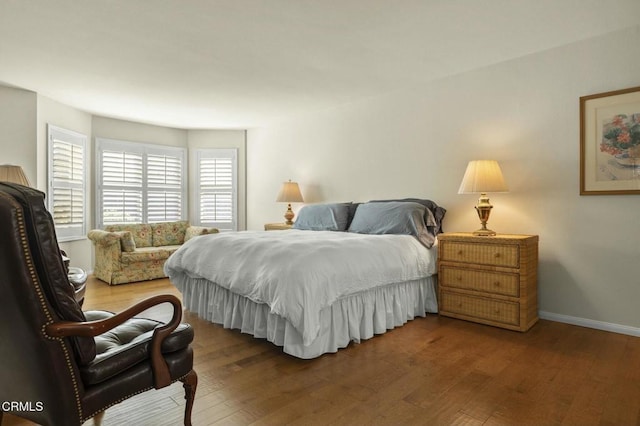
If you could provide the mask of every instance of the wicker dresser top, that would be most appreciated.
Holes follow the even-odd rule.
[[[454,241],[458,239],[464,239],[465,242],[476,242],[486,244],[522,243],[529,244],[538,244],[538,235],[508,234],[498,234],[495,236],[475,236],[471,233],[455,232],[457,233],[447,233],[439,234],[438,237],[439,241],[448,240]]]

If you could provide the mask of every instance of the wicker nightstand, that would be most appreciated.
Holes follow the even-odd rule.
[[[441,315],[462,319],[519,331],[526,331],[538,321],[537,289],[538,236],[501,234],[491,237],[474,236],[469,233],[447,233],[438,235],[439,247],[438,257],[439,311]]]
[[[276,230],[287,230],[292,228],[292,225],[289,225],[285,223],[269,223],[264,225],[264,229],[265,231]]]

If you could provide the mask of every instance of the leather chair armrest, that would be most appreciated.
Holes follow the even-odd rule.
[[[172,319],[166,324],[155,329],[151,341],[151,353],[150,357],[156,389],[169,385],[171,381],[168,367],[161,353],[161,347],[163,340],[173,332],[181,322],[182,316],[182,306],[180,300],[172,295],[165,294],[151,297],[144,300],[109,318],[103,320],[83,322],[75,322],[63,321],[50,324],[45,328],[47,334],[52,337],[66,337],[77,336],[94,337],[112,329],[138,314],[154,306],[164,303],[171,303],[174,309]]]

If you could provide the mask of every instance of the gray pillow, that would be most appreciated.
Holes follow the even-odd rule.
[[[435,235],[443,232],[442,224],[446,211],[447,210],[439,206],[431,200],[414,198],[406,198],[404,199],[374,200],[369,201],[371,202],[389,202],[393,201],[404,202],[415,202],[424,205],[427,209],[425,217],[425,224],[432,229],[429,230]]]
[[[349,207],[351,203],[334,203],[330,204],[317,204],[304,206],[299,212],[296,220],[293,225],[293,229],[308,230],[346,231],[349,217]]]
[[[369,234],[403,234],[415,236],[422,244],[428,248],[432,247],[435,241],[435,237],[428,230],[424,219],[427,208],[421,204],[413,202],[370,202],[370,203],[359,204],[349,228],[349,232]]]

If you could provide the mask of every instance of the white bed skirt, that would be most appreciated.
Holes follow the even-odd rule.
[[[417,316],[424,316],[428,313],[437,313],[436,287],[437,279],[435,275],[424,279],[392,284],[352,295],[341,299],[321,311],[319,336],[308,346],[304,346],[302,336],[287,320],[276,314],[271,313],[268,305],[256,303],[202,278],[192,278],[182,275],[173,279],[173,283],[182,293],[184,306],[189,310],[196,313],[202,318],[230,329],[237,329],[258,338],[264,338],[276,345],[283,347],[284,352],[299,358],[308,359],[314,358],[326,353],[335,353],[338,349],[346,347],[351,341],[360,342],[404,324]]]

